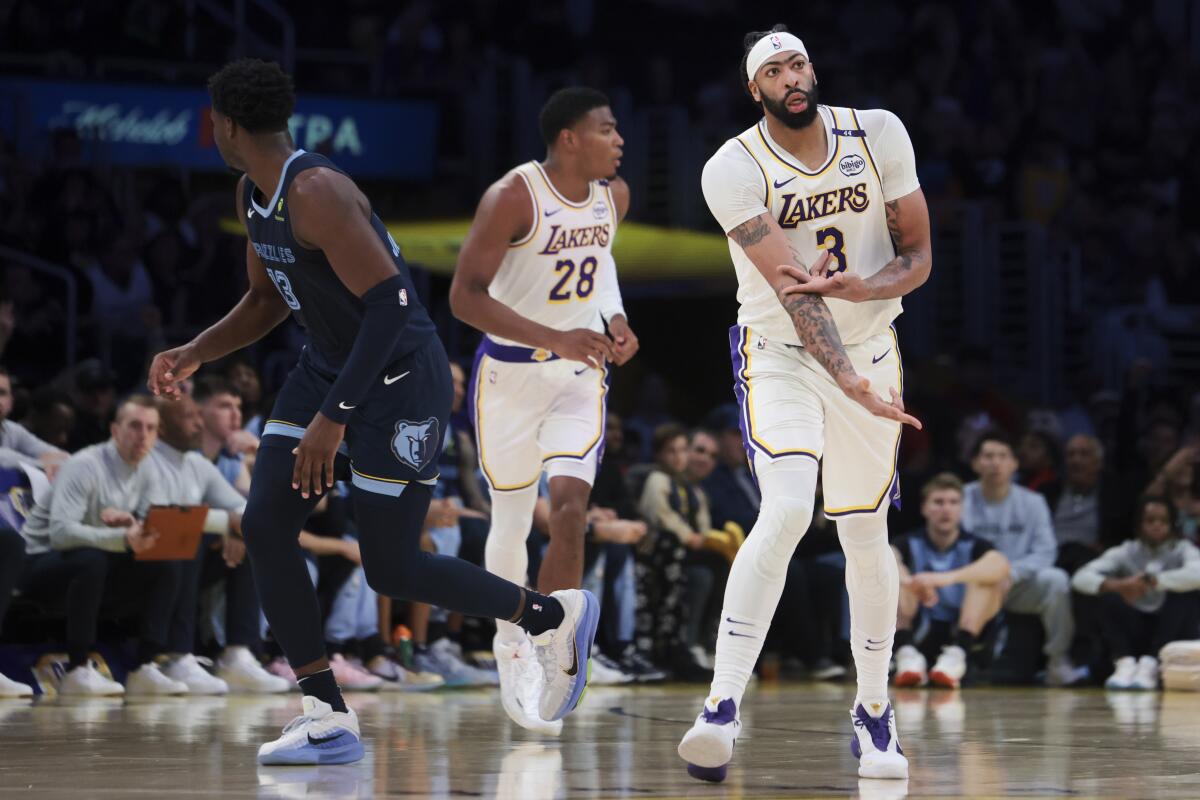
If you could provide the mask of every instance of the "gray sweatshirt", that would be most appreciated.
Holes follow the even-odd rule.
[[[115,443],[111,440],[82,449],[64,463],[44,502],[35,504],[22,530],[28,554],[89,547],[122,553],[126,547],[124,527],[108,527],[101,522],[100,514],[107,506],[143,517],[151,505],[169,503],[155,477],[155,472],[148,457],[132,468],[118,455]]]
[[[997,503],[985,501],[980,483],[976,481],[964,486],[963,512],[961,527],[976,536],[988,540],[1010,560],[1012,581],[1017,582],[1027,579],[1043,568],[1053,566],[1057,555],[1057,544],[1047,503],[1041,494],[1014,484],[1005,499]]]
[[[155,479],[162,487],[163,492],[172,504],[187,506],[205,505],[209,507],[205,528],[206,532],[226,533],[228,529],[229,512],[242,513],[246,505],[246,498],[236,491],[212,463],[198,451],[180,451],[160,439],[148,458],[155,475]]]
[[[1098,594],[1103,581],[1108,578],[1123,578],[1142,573],[1156,576],[1157,585],[1132,604],[1139,610],[1148,613],[1157,612],[1166,600],[1166,591],[1187,592],[1200,589],[1200,549],[1184,539],[1171,539],[1154,548],[1138,539],[1128,541],[1109,549],[1079,569],[1071,580],[1074,590],[1091,595]]]
[[[40,466],[40,458],[47,453],[66,453],[29,432],[25,427],[13,421],[3,420],[0,424],[0,467],[9,468],[25,465]]]

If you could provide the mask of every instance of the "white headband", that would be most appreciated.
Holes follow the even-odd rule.
[[[754,76],[763,63],[776,53],[787,51],[797,51],[807,58],[808,54],[801,40],[793,34],[786,32],[780,32],[769,34],[758,41],[751,49],[747,58],[747,80],[754,80]]]

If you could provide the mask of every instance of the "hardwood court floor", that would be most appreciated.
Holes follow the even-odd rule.
[[[557,742],[539,742],[506,721],[495,690],[348,697],[360,715],[368,749],[367,759],[357,765],[311,768],[257,768],[253,760],[258,744],[276,733],[298,711],[298,697],[187,699],[134,704],[111,701],[0,704],[0,796],[81,798],[234,797],[498,797],[532,800],[563,798],[955,797],[962,796],[1015,797],[1200,798],[1200,694],[1107,694],[1099,690],[979,689],[958,693],[912,689],[894,695],[902,741],[913,768],[909,782],[859,781],[848,747],[850,687],[813,684],[787,684],[752,687],[743,713],[744,731],[725,785],[702,784],[687,777],[674,746],[697,712],[704,687],[593,688]]]

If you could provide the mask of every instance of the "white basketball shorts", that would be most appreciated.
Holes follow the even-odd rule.
[[[561,475],[579,478],[591,484],[603,452],[608,384],[607,371],[564,359],[543,350],[501,344],[485,336],[476,355],[469,396],[481,466],[492,491],[516,491],[536,484],[544,468],[550,478]]]
[[[730,328],[730,343],[742,434],[752,471],[784,458],[809,458],[822,463],[822,484],[825,515],[832,517],[874,512],[890,500],[898,504],[900,493],[896,464],[902,424],[875,416],[845,395],[815,358],[801,347],[769,340],[744,325]],[[903,373],[895,330],[891,328],[863,342],[845,347],[856,373],[869,379],[873,391],[890,402],[890,388],[903,391]]]

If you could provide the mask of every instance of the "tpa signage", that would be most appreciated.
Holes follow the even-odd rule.
[[[112,163],[134,166],[176,165],[191,168],[223,169],[223,165],[213,143],[208,96],[205,90],[8,78],[0,79],[0,128],[25,151],[38,147],[52,130],[73,128],[95,156]],[[435,105],[422,101],[365,101],[318,95],[301,95],[288,127],[298,148],[324,153],[353,175],[424,180],[432,176],[437,118]]]

